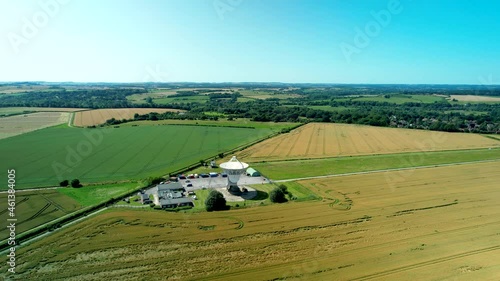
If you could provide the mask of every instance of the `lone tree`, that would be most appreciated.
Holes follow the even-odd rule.
[[[278,187],[284,194],[288,194],[289,193],[287,189],[287,186],[283,185],[285,184],[280,184]]]
[[[285,194],[282,189],[278,187],[278,188],[273,189],[269,194],[269,199],[270,197],[271,202],[278,203],[286,202]]]
[[[69,185],[69,181],[68,180],[64,180],[58,184],[62,187],[67,187]]]
[[[226,201],[223,195],[223,194],[218,191],[214,190],[211,190],[205,202],[207,212],[208,211],[213,211],[222,210],[226,209]]]
[[[82,185],[81,185],[79,180],[77,179],[73,179],[71,182],[71,186],[74,188],[82,187]]]

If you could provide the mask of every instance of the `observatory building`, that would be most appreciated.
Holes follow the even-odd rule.
[[[241,175],[245,173],[249,165],[247,163],[241,162],[235,157],[237,156],[233,156],[230,161],[220,164],[220,166],[228,176],[227,179],[228,179],[227,190],[230,192],[238,193],[242,191],[240,189],[237,184],[237,183]]]

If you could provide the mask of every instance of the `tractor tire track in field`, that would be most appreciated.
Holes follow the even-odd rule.
[[[323,125],[322,129],[323,135],[322,141],[323,147],[322,151],[323,155],[326,155],[326,149],[327,145],[326,136],[327,131],[325,127]]]
[[[49,201],[45,206],[40,209],[39,211],[29,218],[22,222],[24,222],[29,221],[33,219],[34,219],[42,214],[45,210],[51,206],[51,204]]]
[[[299,141],[300,137],[300,134],[303,132],[301,131],[294,134],[295,137],[295,135],[297,136],[295,140],[292,144],[290,148],[285,156],[287,157],[291,155],[294,150],[295,147]]]
[[[30,197],[26,197],[21,200],[22,201],[16,202],[16,207],[18,206],[22,203],[26,202],[29,198]],[[0,215],[4,214],[5,213],[9,210],[6,208],[7,209],[2,209],[4,210],[0,211]]]
[[[94,166],[92,169],[88,170],[82,174],[81,173],[81,177],[82,177],[95,170],[100,168],[104,164],[119,156],[119,154],[115,154],[115,155],[109,157],[105,160],[99,163],[99,165]],[[110,144],[104,147],[100,150],[97,150],[93,155],[97,155],[104,151],[108,150],[111,147],[115,145],[114,143],[110,143]],[[132,129],[131,132],[125,136],[124,135],[124,139],[128,139],[128,137],[136,133]],[[130,143],[123,151],[127,151],[129,147],[136,145],[135,143],[131,142]],[[114,171],[113,170],[113,175],[119,168],[120,170],[121,166]],[[92,157],[92,155],[91,156],[88,157]],[[99,145],[100,146],[103,144]]]
[[[230,216],[226,217],[226,218],[237,221],[233,224],[237,224],[238,226],[234,228],[238,230],[239,230],[243,228],[245,223],[240,219],[235,217]]]
[[[318,137],[319,135],[319,131],[320,133],[321,128],[314,127],[315,131],[312,132],[309,136],[309,140],[308,141],[306,150],[305,154],[302,155],[304,156],[311,155],[309,154],[313,138],[315,132],[316,130],[317,132]]]
[[[164,156],[159,153],[157,153],[156,157],[151,157],[151,160],[147,162],[139,172],[140,173],[144,171],[149,169],[150,170],[157,167],[159,165],[151,167],[150,166],[151,164],[159,158],[163,158]],[[160,153],[162,151],[172,142],[173,138],[169,138],[168,141],[164,142],[160,149],[159,148]],[[162,164],[161,166],[163,166]]]
[[[178,149],[176,154],[175,155],[174,159],[179,159],[179,156],[186,146],[187,145],[187,139],[188,141],[191,137],[194,131],[194,129],[192,128],[190,128],[189,135],[185,138],[186,140],[182,142],[182,146]]]
[[[60,205],[50,199],[42,193],[39,194],[46,200],[53,205],[59,210],[63,212],[64,214],[68,214],[69,212],[66,210]]]
[[[130,157],[128,159],[122,166],[119,166],[110,173],[113,175],[119,170],[123,168],[123,166],[127,164],[138,155],[140,154],[149,147],[151,143],[155,141],[157,137],[163,134],[164,132],[160,130],[158,130],[158,132],[155,136],[151,136],[150,141],[147,142],[147,144],[142,146],[142,148]],[[142,170],[141,168],[141,170],[136,172],[135,175],[139,174]]]
[[[342,151],[339,136],[338,132],[339,133],[343,133],[341,132],[334,131],[336,140],[337,142],[338,153],[337,154],[338,156],[342,155]]]
[[[278,148],[280,147],[283,142],[284,142],[285,138],[282,138],[279,143],[275,145],[275,146],[272,150],[268,155],[276,155],[275,153]]]
[[[380,272],[353,279],[351,280],[368,280],[382,277],[410,270],[415,269],[426,266],[432,265],[457,259],[474,255],[500,250],[500,245],[470,251],[454,255],[444,257],[414,264],[406,266],[393,269]]]

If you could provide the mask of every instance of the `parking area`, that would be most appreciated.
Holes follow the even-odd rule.
[[[216,177],[199,178],[189,179],[182,179],[178,181],[185,187],[187,191],[195,190],[205,188],[223,188],[227,186],[227,181],[228,181],[227,177],[223,177],[220,175]],[[269,182],[265,178],[261,177],[253,177],[242,175],[238,183],[239,186],[248,185],[265,183]]]
[[[227,185],[227,177],[222,177],[220,174],[216,177],[211,177],[201,178],[203,177],[188,179],[180,179],[179,181],[186,190],[187,191],[193,191],[205,188],[211,188],[216,189],[225,188]],[[242,174],[238,182],[238,186],[242,186],[256,184],[269,183],[268,179],[261,177],[252,177]],[[145,193],[149,195],[154,193],[154,187],[150,188]]]

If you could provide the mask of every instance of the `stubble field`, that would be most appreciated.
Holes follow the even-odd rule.
[[[268,161],[288,159],[296,159],[378,154],[431,151],[466,149],[493,147],[500,147],[500,142],[475,134],[434,132],[430,131],[376,127],[344,124],[333,124],[311,123],[282,135],[262,142],[239,153],[240,158],[249,161]]]
[[[2,139],[19,135],[41,129],[53,126],[60,124],[67,123],[70,117],[70,113],[62,112],[38,112],[29,114],[19,115],[2,118],[0,118],[0,139]]]
[[[135,113],[142,114],[146,114],[152,112],[162,113],[165,112],[179,112],[180,110],[169,109],[161,108],[122,108],[118,109],[99,109],[79,112],[75,114],[74,121],[74,125],[81,127],[97,125],[105,123],[108,119],[114,118],[118,120],[127,119],[133,118]]]
[[[500,102],[500,97],[483,96],[473,95],[450,95],[450,100],[454,99],[459,101],[470,102]]]
[[[17,280],[78,280],[117,279],[125,277],[129,280],[290,280],[497,280],[500,269],[500,210],[498,206],[500,191],[498,187],[500,162],[466,165],[312,180],[298,182],[322,196],[323,200],[278,204],[262,207],[211,213],[176,214],[150,211],[111,211],[98,215],[18,250],[17,254],[19,258]],[[2,262],[0,267],[3,272],[7,263]]]

